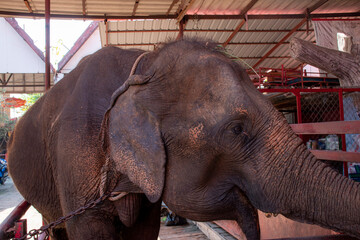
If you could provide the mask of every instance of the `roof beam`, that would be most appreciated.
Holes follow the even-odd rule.
[[[280,40],[278,44],[277,44],[268,51],[254,66],[253,64],[253,68],[255,68],[268,57],[269,57],[271,53],[272,53],[285,41],[298,29],[306,22],[308,21],[308,17],[310,14],[312,12],[321,6],[326,2],[329,0],[319,0],[313,5],[305,10],[304,13],[307,16],[301,20],[293,29]]]
[[[314,11],[320,7],[324,4],[330,0],[319,0],[318,2],[313,5],[309,8],[306,10],[310,13]]]
[[[274,59],[289,59],[293,57],[290,56],[272,56],[267,58]],[[239,57],[239,59],[250,59],[248,60],[255,59],[259,59],[262,57]]]
[[[177,18],[177,23],[181,23],[179,22],[183,19],[186,14],[186,13],[189,9],[194,3],[197,0],[190,0],[190,2],[184,7],[179,14],[179,16]]]
[[[184,10],[186,0],[181,0],[179,5],[176,11],[177,17],[183,8]]]
[[[236,43],[237,42],[233,43],[229,43],[229,45],[272,45],[279,44],[276,42],[242,42],[244,43],[240,42]],[[136,44],[110,44],[108,45],[117,46],[149,46],[158,44],[162,44],[160,43],[140,43]],[[283,42],[280,44],[290,44],[290,42]],[[260,58],[262,57],[257,57]]]
[[[228,38],[222,45],[224,46],[222,47],[226,47],[229,43],[235,36],[241,28],[246,22],[246,21],[244,18],[235,29],[231,35]],[[255,5],[258,0],[251,0],[244,9],[241,10],[240,15],[246,16],[247,12]]]
[[[137,9],[139,4],[140,0],[135,0],[134,8],[133,9],[132,16],[135,16],[136,12]]]
[[[33,11],[30,4],[28,0],[24,0],[24,3],[28,9],[29,12],[32,13],[33,13]]]
[[[229,43],[235,36],[237,33],[246,22],[246,21],[244,18],[239,24],[228,38],[222,45],[224,47],[226,47]]]
[[[229,43],[229,45],[271,45],[278,44],[278,42],[231,42],[233,43]],[[288,41],[287,42],[283,42],[280,44],[290,44],[290,42]]]
[[[259,1],[257,0],[251,0],[247,5],[246,7],[245,5],[245,8],[241,10],[240,15],[244,15],[248,13],[247,12]]]
[[[2,87],[6,86],[9,82],[11,78],[13,75],[13,73],[11,73],[7,79],[6,81],[6,74],[1,74],[3,79],[0,78],[0,82],[2,83]]]
[[[187,22],[185,18],[181,20],[179,24],[179,31],[178,35],[176,39],[177,40],[183,39],[184,32],[185,26]]]
[[[287,34],[273,47],[254,65],[253,64],[253,68],[255,68],[262,62],[282,44],[299,28],[308,20],[305,18],[304,18]]]
[[[168,16],[171,11],[176,3],[178,3],[179,0],[173,0],[169,8],[166,13],[166,16]]]
[[[175,19],[179,16],[175,15],[155,15],[145,16],[115,15],[90,15],[62,14],[50,14],[50,17],[54,19],[77,19],[98,20],[102,21],[105,19],[111,20],[138,19]],[[247,17],[249,20],[254,19],[302,19],[306,17],[313,18],[327,18],[350,17],[360,17],[360,12],[345,12],[343,13],[331,13],[305,14],[258,14],[248,15]],[[223,20],[228,19],[244,19],[244,16],[240,15],[185,15],[189,20],[194,19],[198,20],[207,19],[219,19]],[[0,16],[24,17],[43,18],[46,16],[42,13],[28,13],[22,12],[0,11]]]
[[[155,29],[151,30],[109,30],[108,33],[142,33],[161,32],[178,32],[178,30],[176,29]],[[277,33],[282,32],[287,33],[285,32],[289,32],[292,30],[270,30],[272,29],[267,30],[263,29],[265,30],[240,30],[237,32],[250,33]],[[184,29],[184,32],[233,32],[233,30],[221,29]],[[298,29],[297,32],[306,32],[306,30],[304,29]],[[311,31],[315,31],[312,29],[308,30]]]
[[[86,13],[86,0],[82,0],[82,13],[85,17]]]
[[[255,19],[301,19],[307,17],[307,16],[311,18],[327,18],[348,17],[358,17],[360,16],[360,12],[345,12],[341,13],[317,13],[308,15],[307,13],[299,14],[248,14],[247,17],[248,20]],[[187,15],[188,19],[194,19],[198,20],[207,19],[244,19],[245,16],[241,15]]]

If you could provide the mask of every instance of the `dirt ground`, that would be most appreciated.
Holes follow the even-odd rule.
[[[4,185],[0,185],[0,222],[4,222],[3,221],[11,212],[23,199],[22,197],[15,187],[11,178],[8,178]],[[23,219],[27,219],[27,228],[28,230],[35,229],[39,228],[42,224],[42,219],[41,215],[37,212],[37,210],[32,207],[29,208],[29,209],[23,217]]]

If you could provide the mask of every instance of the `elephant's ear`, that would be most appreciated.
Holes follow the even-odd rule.
[[[116,170],[127,176],[131,182],[140,187],[150,201],[155,202],[160,199],[164,185],[165,177],[165,163],[166,159],[164,147],[160,131],[159,124],[155,115],[140,105],[137,100],[136,89],[127,87],[131,85],[136,85],[147,80],[141,81],[137,79],[135,84],[130,84],[122,89],[126,83],[114,93],[111,106],[105,115],[101,132],[101,136],[105,152],[115,164]],[[137,76],[136,78],[141,78],[141,76]]]

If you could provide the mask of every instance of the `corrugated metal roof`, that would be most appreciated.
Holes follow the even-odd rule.
[[[360,11],[360,1],[358,0],[332,0],[327,2],[314,11],[314,13],[328,13],[332,12],[337,11],[337,9],[342,12],[353,12]]]
[[[300,64],[289,57],[289,42],[292,37],[297,37],[310,41],[315,41],[313,31],[306,32],[306,23],[299,27],[293,34],[289,34],[304,17],[325,17],[321,14],[327,13],[326,17],[341,16],[338,14],[347,13],[341,17],[360,16],[360,0],[354,0],[269,0],[224,0],[220,1],[214,0],[119,0],[51,0],[51,13],[53,17],[87,18],[108,19],[108,32],[104,23],[100,23],[101,40],[103,45],[113,45],[125,48],[139,48],[145,50],[151,50],[159,44],[176,39],[179,31],[178,21],[184,16],[187,21],[184,32],[185,37],[195,37],[213,41],[226,45],[227,49],[234,55],[240,58],[250,66],[279,67],[283,65],[289,68],[296,67]],[[0,15],[19,15],[37,17],[43,17],[45,10],[45,0],[28,0],[30,7],[28,8],[24,1],[1,0]],[[231,39],[233,32],[245,17],[247,20],[238,33]],[[281,45],[273,49],[284,36],[288,36]],[[263,59],[264,55],[269,58]]]
[[[117,46],[124,48],[137,48],[149,51],[153,50],[157,45],[168,41],[176,39],[179,29],[175,19],[151,20],[147,19],[145,20],[134,20],[108,21],[108,33],[106,34],[106,28],[104,23],[100,23],[100,30],[103,46],[106,46],[106,35],[108,40],[107,44]],[[299,23],[300,19],[270,19],[264,20],[258,19],[254,19],[245,24],[226,47],[230,53],[240,58],[250,66],[254,65],[278,42],[293,28]],[[241,20],[217,20],[201,19],[199,20],[189,20],[186,25],[184,31],[184,37],[193,38],[199,38],[223,44],[227,40]],[[279,68],[283,63],[284,67],[291,68],[297,67],[300,63],[290,58],[289,51],[289,39],[282,44],[270,55],[268,60],[262,62],[258,67],[268,67]],[[299,30],[293,33],[291,37],[298,37],[310,41],[315,41],[315,37],[312,29],[307,33],[305,23]]]
[[[144,0],[137,1],[133,0],[105,0],[101,1],[97,0],[51,0],[51,13],[56,14],[78,15],[80,16],[84,15],[91,16],[97,15],[104,16],[105,13],[108,16],[133,16],[170,15],[174,16],[183,10],[187,8],[187,14],[207,15],[211,14],[218,15],[233,15],[240,14],[243,9],[252,1],[250,0],[239,1],[237,0],[224,0],[220,1],[214,0]],[[251,8],[248,12],[249,15],[254,14],[303,14],[305,9],[311,7],[317,1],[309,0],[258,0]],[[358,0],[329,0],[313,12],[316,13],[333,13],[356,12],[360,11],[360,4]],[[30,11],[26,6],[24,1],[1,0],[0,11],[19,13],[29,13]],[[35,14],[44,13],[45,9],[45,0],[28,0],[31,10]]]

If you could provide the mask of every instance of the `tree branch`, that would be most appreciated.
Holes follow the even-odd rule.
[[[360,86],[360,56],[356,56],[348,53],[335,50],[315,45],[309,42],[297,38],[293,38],[290,43],[290,52],[292,57],[301,62],[304,62],[319,68],[333,74],[338,77],[339,77],[341,86],[346,87],[351,87]]]

